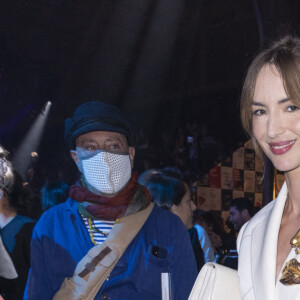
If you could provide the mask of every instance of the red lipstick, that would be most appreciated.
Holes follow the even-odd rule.
[[[296,141],[297,140],[290,140],[288,141],[284,141],[273,143],[269,143],[270,148],[273,154],[277,155],[281,155],[286,153],[287,152],[292,148]]]

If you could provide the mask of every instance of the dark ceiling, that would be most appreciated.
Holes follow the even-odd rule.
[[[263,42],[287,29],[298,32],[299,1],[242,0],[119,0],[1,0],[0,5],[0,142],[14,151],[44,105],[49,100],[53,102],[43,141],[44,149],[53,149],[52,144],[61,144],[63,129],[63,120],[70,115],[77,105],[88,100],[100,100],[117,105],[125,111],[136,128],[143,127],[155,136],[162,128],[171,131],[184,121],[196,120],[207,125],[213,134],[222,138],[228,147],[232,149],[245,137],[241,128],[238,113],[238,102],[243,76],[251,59]]]

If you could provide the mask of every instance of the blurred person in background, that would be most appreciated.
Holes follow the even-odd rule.
[[[50,208],[55,205],[62,203],[68,198],[69,189],[69,185],[66,183],[62,181],[58,180],[54,181],[49,181],[45,183],[41,190],[41,198],[42,210],[44,211]]]
[[[236,233],[238,233],[243,225],[247,222],[253,217],[254,213],[254,206],[252,202],[249,199],[241,197],[242,198],[236,198],[231,201],[230,208],[230,215],[229,220],[233,225],[233,227]]]
[[[34,225],[34,220],[25,215],[31,214],[27,210],[27,203],[29,203],[32,198],[32,194],[30,190],[23,186],[23,182],[20,175],[13,171],[12,166],[8,158],[8,152],[2,147],[0,147],[0,217],[1,237],[4,245],[9,253],[15,268],[18,274],[17,284],[14,290],[4,294],[4,299],[22,299],[25,286],[30,265],[30,244],[32,232]]]
[[[189,233],[195,256],[198,270],[199,272],[204,263],[204,256],[203,251],[199,242],[197,232],[193,226],[192,219],[193,211],[197,208],[191,198],[190,188],[186,182],[180,179],[181,174],[179,170],[174,168],[166,168],[159,170],[150,170],[141,174],[139,178],[139,183],[147,187],[152,197],[152,201],[158,206],[170,211],[179,217],[187,229]]]
[[[220,254],[222,251],[231,249],[235,248],[236,242],[236,240],[234,236],[226,231],[225,227],[225,223],[219,211],[215,211],[211,210],[209,211],[205,211],[204,215],[203,216],[205,221],[206,227],[205,227],[209,235],[216,254]]]
[[[199,241],[204,253],[204,257],[205,263],[215,261],[215,252],[213,246],[212,246],[210,238],[205,228],[203,227],[207,227],[203,217],[204,212],[200,209],[196,209],[193,213],[193,225],[196,230],[197,230],[198,236]]]
[[[2,241],[1,237],[0,235],[0,299],[4,299],[1,295],[4,295],[11,292],[17,288],[18,280],[18,275],[16,271],[13,263],[10,256],[7,251]]]

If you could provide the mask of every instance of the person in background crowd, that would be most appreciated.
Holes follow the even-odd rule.
[[[299,252],[300,238],[300,104],[300,38],[288,35],[272,43],[269,47],[262,50],[251,63],[244,82],[241,98],[241,115],[243,126],[252,139],[258,154],[264,153],[271,161],[276,169],[284,172],[285,180],[276,199],[264,207],[251,218],[240,230],[237,241],[237,249],[239,253],[239,262],[238,267],[239,285],[242,299],[247,300],[261,299],[268,300],[299,299],[300,291],[300,256]]]
[[[13,171],[12,166],[8,158],[8,153],[4,148],[0,146],[0,217],[1,237],[4,245],[8,251],[18,275],[17,283],[14,289],[3,294],[5,299],[22,299],[30,266],[30,244],[32,232],[34,225],[34,220],[26,216],[26,203],[30,201],[31,191],[24,187],[21,177],[15,172]]]
[[[31,190],[38,195],[40,190],[43,185],[45,181],[45,174],[49,172],[50,171],[50,167],[46,169],[43,166],[40,162],[39,154],[36,152],[31,152],[29,165],[26,171],[25,178],[26,183]]]
[[[207,232],[203,226],[204,226],[203,211],[199,209],[196,209],[193,213],[193,225],[196,230],[197,230],[198,236],[199,241],[204,253],[204,257],[205,263],[215,261],[215,255],[214,250]]]
[[[172,154],[175,164],[176,167],[181,170],[187,170],[188,168],[188,155],[187,138],[184,126],[179,126],[177,129],[175,144],[175,148]]]
[[[5,248],[2,241],[1,236],[0,237],[0,299],[2,300],[3,298],[1,295],[4,295],[11,292],[17,288],[18,280],[18,275],[16,271],[13,263],[10,256]]]
[[[58,180],[54,181],[49,181],[45,183],[41,190],[41,198],[42,210],[44,211],[50,208],[55,205],[62,203],[68,198],[69,188],[68,184],[62,181]]]
[[[197,236],[197,231],[193,228],[192,219],[192,214],[196,207],[191,198],[191,194],[190,189],[187,183],[179,179],[181,175],[179,169],[170,168],[166,168],[161,170],[149,170],[140,175],[139,179],[139,183],[147,187],[152,197],[152,201],[158,206],[170,211],[179,217],[189,232],[197,264],[198,272],[201,269],[204,263],[204,255]]]
[[[97,101],[83,103],[76,109],[72,118],[68,118],[65,123],[65,139],[70,148],[72,157],[81,174],[80,180],[70,188],[70,196],[65,203],[54,206],[43,214],[35,227],[32,240],[32,264],[24,299],[63,299],[67,295],[72,298],[117,299],[161,299],[161,273],[170,273],[174,300],[187,299],[197,275],[196,263],[186,228],[177,217],[151,203],[151,197],[146,188],[137,183],[138,174],[132,171],[135,153],[135,149],[132,144],[131,128],[126,118],[117,107]]]
[[[239,232],[242,226],[252,218],[254,214],[254,206],[252,202],[249,199],[245,198],[236,198],[231,201],[230,208],[230,216],[229,220],[233,225],[235,232]]]
[[[207,232],[210,238],[212,245],[214,249],[214,254],[218,254],[221,249],[223,249],[223,244],[226,237],[226,232],[224,227],[223,220],[219,215],[214,212],[210,210],[211,211],[205,211],[203,214],[204,223],[203,225]]]
[[[229,215],[225,221],[225,226],[227,229],[228,235],[230,240],[232,240],[231,246],[226,249],[236,250],[236,242],[237,234],[232,223],[229,221],[230,217]]]

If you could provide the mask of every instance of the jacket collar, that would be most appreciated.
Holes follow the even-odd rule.
[[[287,188],[286,183],[284,183],[271,211],[268,217],[266,216],[265,222],[255,228],[253,232],[255,242],[252,245],[252,255],[253,267],[252,274],[256,274],[253,278],[254,293],[258,299],[271,300],[276,299],[276,270],[277,252],[278,236],[283,212],[287,196]]]

